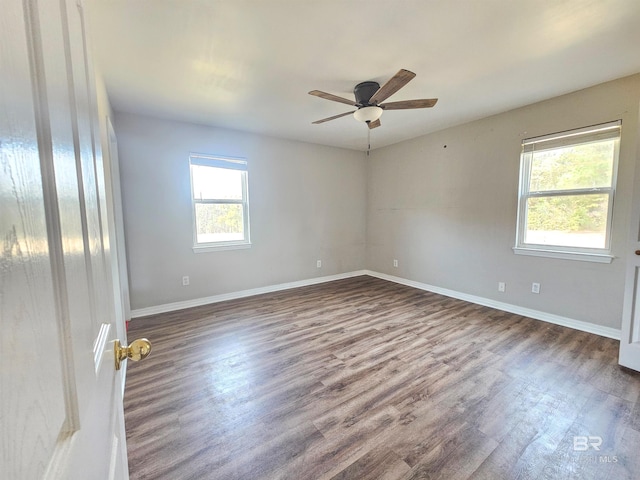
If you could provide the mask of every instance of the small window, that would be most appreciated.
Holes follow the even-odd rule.
[[[200,250],[207,249],[240,248],[250,245],[249,228],[248,182],[247,163],[246,159],[226,158],[192,154],[190,158],[191,180],[194,226],[194,248]]]
[[[522,145],[517,241],[514,253],[605,262],[611,262],[610,240],[621,123],[617,121],[609,123],[524,140]]]

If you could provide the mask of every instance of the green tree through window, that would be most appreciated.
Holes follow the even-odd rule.
[[[194,208],[194,224],[195,246],[221,246],[233,244],[245,244],[249,243],[248,226],[247,164],[245,159],[232,159],[195,155],[190,157],[191,171],[192,197]]]
[[[517,248],[557,249],[565,251],[586,252],[608,251],[615,176],[620,129],[619,122],[527,140],[523,144],[521,167],[521,183]]]

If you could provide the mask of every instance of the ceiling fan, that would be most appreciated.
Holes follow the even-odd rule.
[[[427,108],[433,107],[438,99],[420,99],[381,103],[398,91],[417,75],[413,72],[401,69],[381,87],[378,82],[370,81],[362,82],[355,86],[354,91],[355,101],[317,90],[313,90],[308,93],[317,97],[358,107],[358,109],[312,122],[314,124],[318,124],[353,114],[357,120],[367,123],[369,130],[381,126],[380,117],[384,110],[393,110]]]

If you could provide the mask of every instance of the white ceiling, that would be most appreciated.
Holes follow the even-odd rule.
[[[314,126],[310,122],[350,110],[349,106],[307,95],[313,88],[352,99],[354,85],[367,79],[383,83],[402,67],[417,73],[417,77],[387,101],[439,97],[435,108],[384,112],[381,127],[371,131],[372,149],[625,76],[640,72],[640,0],[196,0],[89,0],[87,7],[96,63],[103,74],[113,109],[364,151],[367,145],[367,127],[350,116]]]

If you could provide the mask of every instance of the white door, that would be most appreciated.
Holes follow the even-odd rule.
[[[121,373],[114,370],[113,343],[116,335],[114,287],[111,271],[110,230],[94,87],[81,7],[74,0],[50,1],[25,0],[3,2],[0,22],[0,368],[2,372],[0,390],[0,477],[15,480],[44,478],[61,479],[128,479],[122,403]]]
[[[635,370],[640,371],[640,122],[639,124],[638,139],[636,147],[636,168],[632,215],[631,235],[629,245],[629,257],[625,287],[625,295],[619,357],[619,364]]]
[[[127,271],[123,213],[122,208],[117,140],[110,117],[106,117],[107,142],[108,154],[106,158],[110,168],[105,168],[106,197],[108,203],[112,208],[108,209],[109,214],[110,230],[112,236],[110,241],[113,259],[112,264],[113,278],[117,281],[113,282],[117,290],[113,294],[121,300],[115,303],[121,307],[116,313],[116,317],[121,316],[120,326],[124,327],[125,321],[131,318],[129,290]],[[118,332],[118,336],[122,340],[126,338],[126,333],[124,329]]]

